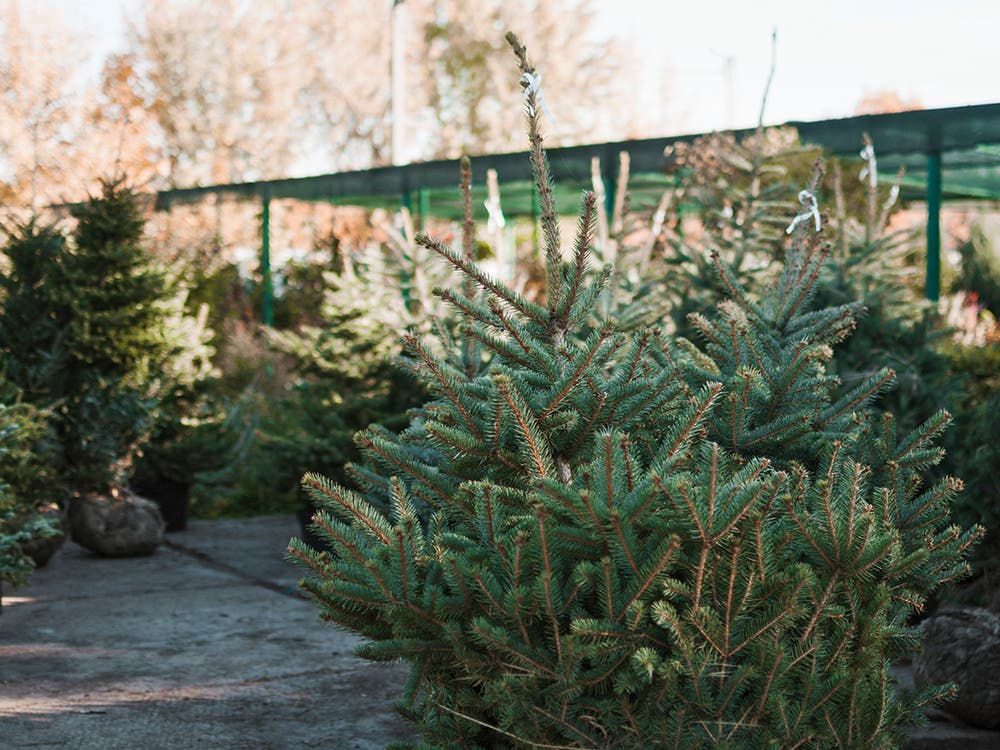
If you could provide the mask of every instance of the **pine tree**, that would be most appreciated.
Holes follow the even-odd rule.
[[[16,586],[22,584],[34,567],[34,562],[24,550],[24,546],[37,538],[56,533],[56,529],[40,515],[40,509],[51,496],[45,493],[52,493],[51,470],[46,461],[49,457],[44,450],[45,416],[32,406],[10,399],[10,390],[0,374],[0,587],[5,581]]]
[[[979,533],[947,526],[948,504],[961,482],[948,478],[924,487],[923,474],[941,456],[933,441],[949,420],[941,413],[909,433],[869,406],[892,382],[892,371],[882,370],[854,389],[841,393],[828,369],[833,347],[851,333],[859,306],[817,308],[810,303],[827,252],[810,220],[797,222],[780,276],[757,300],[716,253],[711,263],[730,299],[690,321],[702,345],[646,327],[625,335],[611,318],[594,327],[593,311],[611,272],[589,270],[596,198],[585,194],[570,261],[560,257],[559,225],[540,133],[538,76],[517,39],[509,34],[522,74],[546,259],[546,302],[533,303],[487,276],[471,257],[422,237],[475,288],[441,294],[463,318],[461,338],[443,363],[415,336],[405,339],[412,365],[433,393],[421,416],[399,435],[375,427],[358,435],[370,465],[355,473],[356,491],[311,473],[302,480],[322,508],[314,523],[333,551],[320,554],[293,540],[290,553],[313,574],[302,583],[327,618],[366,637],[359,653],[372,660],[405,659],[412,667],[401,710],[418,725],[425,748],[575,747],[584,748],[892,748],[921,705],[945,693],[931,687],[914,696],[898,693],[888,665],[918,642],[906,619],[929,591],[966,570],[961,555]],[[807,189],[814,197],[821,174],[817,168]]]
[[[172,289],[165,271],[154,266],[142,246],[143,220],[140,197],[120,180],[104,183],[102,195],[72,209],[77,224],[70,238],[33,222],[13,229],[4,248],[10,267],[0,273],[0,293],[4,306],[0,322],[0,338],[4,343],[0,365],[26,401],[42,408],[53,407],[53,420],[62,448],[62,480],[76,491],[103,490],[124,482],[137,447],[150,428],[158,401],[171,389],[203,377],[210,366],[206,331],[183,312],[183,298]]]
[[[418,382],[393,360],[399,353],[397,320],[404,311],[402,300],[377,277],[356,273],[349,266],[346,272],[323,274],[327,284],[320,313],[323,325],[306,325],[295,331],[266,331],[269,344],[290,357],[296,378],[287,393],[274,404],[263,405],[249,443],[231,456],[233,460],[221,471],[200,478],[205,485],[211,485],[214,496],[227,495],[226,502],[247,509],[270,503],[270,507],[287,507],[301,500],[301,475],[309,470],[346,482],[346,466],[362,458],[352,436],[374,422],[394,431],[406,425],[406,411],[422,402],[424,394]]]
[[[69,314],[62,314],[53,273],[66,253],[65,238],[52,228],[32,222],[5,228],[8,238],[3,250],[8,267],[0,272],[0,298],[4,307],[0,320],[0,363],[7,379],[20,390],[30,403],[53,402],[62,396],[63,388],[61,382],[66,370],[65,330]]]
[[[672,203],[678,225],[683,224],[683,216],[695,214],[703,230],[687,237],[680,228],[670,234],[659,269],[659,294],[672,300],[669,316],[677,332],[690,333],[688,314],[713,308],[727,293],[713,266],[711,251],[715,251],[742,283],[755,295],[777,276],[781,266],[783,241],[789,213],[796,210],[795,193],[806,180],[819,150],[802,146],[793,129],[761,127],[739,140],[733,133],[716,133],[673,147],[668,168],[680,182]]]

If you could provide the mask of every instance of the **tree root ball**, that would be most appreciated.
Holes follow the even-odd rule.
[[[74,542],[98,554],[111,557],[141,556],[153,553],[164,539],[165,524],[157,505],[151,501],[118,488],[107,494],[85,494],[74,497],[71,502],[69,516],[71,536]]]

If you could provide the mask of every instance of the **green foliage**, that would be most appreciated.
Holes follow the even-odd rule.
[[[276,284],[281,290],[274,302],[274,328],[281,330],[295,329],[303,325],[320,325],[322,321],[321,311],[325,292],[325,263],[289,261],[276,275]],[[254,299],[255,308],[259,309],[263,300]]]
[[[399,354],[392,296],[378,289],[377,284],[356,275],[340,276],[328,273],[322,310],[323,326],[303,326],[297,333],[274,333],[272,343],[295,360],[299,377],[279,415],[268,427],[268,440],[276,461],[285,465],[300,466],[344,480],[346,465],[361,458],[353,439],[355,433],[371,424],[379,423],[390,429],[398,429],[406,424],[406,411],[422,402],[424,393],[415,380],[392,360]],[[291,487],[298,487],[303,471],[294,471],[289,477]],[[402,310],[401,301],[396,300],[395,316]]]
[[[958,248],[961,258],[961,270],[959,275],[953,282],[952,287],[975,293],[978,302],[996,315],[1000,315],[1000,253],[991,244],[982,226],[973,224],[970,233],[970,239]]]
[[[294,364],[291,387],[272,398],[261,398],[250,389],[242,401],[242,412],[224,431],[234,447],[221,468],[196,475],[196,501],[212,513],[256,513],[286,511],[303,503],[299,480],[306,471],[320,472],[343,481],[347,464],[361,459],[353,434],[375,422],[393,430],[405,426],[407,410],[423,401],[424,392],[414,378],[391,360],[399,354],[398,316],[404,313],[401,299],[376,276],[350,265],[340,274],[326,273],[323,303],[318,310],[322,325],[302,325],[295,331],[267,330],[266,341]]]
[[[9,264],[0,274],[2,366],[11,382],[22,392],[24,400],[50,411],[61,448],[60,481],[77,490],[99,490],[122,483],[130,470],[135,451],[153,426],[157,405],[205,376],[211,366],[204,323],[185,314],[183,291],[172,287],[164,270],[154,267],[142,246],[143,219],[140,198],[121,182],[104,183],[102,196],[72,209],[77,224],[68,241],[58,231],[31,223],[11,229],[3,251]]]
[[[946,468],[960,467],[967,488],[954,507],[955,518],[964,524],[977,523],[985,525],[991,532],[995,543],[1000,532],[1000,444],[997,440],[997,415],[1000,411],[1000,344],[994,343],[981,346],[967,346],[951,345],[945,349],[950,364],[948,376],[962,394],[955,405],[955,428],[945,436],[944,443],[948,451],[945,463]],[[995,559],[991,564],[995,568]]]
[[[266,496],[267,488],[254,488],[260,492],[260,502],[247,502],[245,496],[238,494],[239,489],[247,490],[251,480],[242,485],[244,474],[257,474],[250,453],[259,419],[256,400],[260,395],[248,390],[240,399],[230,399],[214,393],[202,401],[198,413],[184,419],[184,429],[169,433],[138,464],[134,482],[137,487],[157,486],[164,479],[189,486],[191,511],[199,516],[212,518],[224,515],[249,515],[278,512],[290,509],[275,506],[273,498]],[[238,498],[239,506],[233,501]]]
[[[9,237],[2,253],[6,256],[6,266],[0,266],[0,300],[3,306],[0,318],[0,347],[3,369],[8,380],[22,390],[26,399],[33,403],[52,403],[63,396],[67,354],[65,345],[67,316],[61,305],[54,274],[67,252],[64,237],[54,229],[32,222],[4,229]]]
[[[39,537],[56,533],[56,529],[40,516],[39,509],[53,490],[49,481],[51,471],[45,460],[45,442],[47,426],[44,416],[33,407],[22,403],[7,403],[0,397],[0,581],[19,585],[24,582],[35,565],[23,551],[21,546]]]
[[[205,306],[209,311],[207,326],[216,334],[210,343],[219,349],[226,322],[239,321],[246,323],[254,319],[254,311],[259,309],[259,300],[253,300],[249,297],[246,283],[240,276],[238,266],[226,264],[216,268],[204,268],[195,266],[186,270],[185,274],[190,288],[189,297],[190,304],[198,308]]]
[[[11,431],[0,457],[0,477],[8,487],[8,495],[16,500],[24,509],[36,509],[65,501],[64,489],[58,481],[58,469],[61,449],[52,425],[52,414],[23,400],[20,393],[0,374],[0,401],[5,411],[5,420]]]
[[[818,306],[813,299],[828,252],[810,225],[799,224],[773,283],[752,296],[718,253],[711,261],[727,300],[689,321],[702,345],[643,326],[626,335],[611,318],[594,324],[593,309],[608,283],[608,271],[589,270],[596,198],[585,196],[570,262],[562,261],[555,206],[539,131],[537,93],[525,92],[545,248],[545,305],[533,303],[485,274],[471,255],[472,237],[464,237],[462,254],[427,237],[420,239],[467,279],[463,294],[440,292],[461,317],[460,339],[439,357],[416,335],[404,339],[410,361],[432,395],[419,416],[400,434],[376,426],[358,435],[369,464],[353,473],[357,490],[311,473],[302,480],[322,508],[315,525],[333,551],[321,554],[293,540],[290,553],[313,574],[302,583],[328,619],[366,636],[360,654],[372,660],[406,659],[412,668],[402,709],[419,727],[425,747],[892,748],[921,705],[947,693],[931,687],[913,695],[897,690],[888,665],[918,645],[918,635],[906,622],[930,591],[964,573],[963,553],[981,531],[948,526],[948,506],[962,484],[951,477],[928,483],[927,471],[942,455],[934,443],[949,419],[942,412],[910,431],[870,405],[894,380],[885,368],[852,389],[840,389],[830,367],[833,349],[854,327],[861,305]],[[508,35],[528,85],[534,73],[517,38]],[[817,194],[818,171],[807,188]]]

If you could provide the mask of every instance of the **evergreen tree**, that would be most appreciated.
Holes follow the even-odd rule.
[[[839,348],[834,363],[836,373],[847,387],[853,387],[874,372],[873,362],[888,364],[896,371],[897,386],[882,401],[906,429],[916,427],[943,406],[954,412],[959,397],[957,383],[950,382],[947,359],[938,347],[945,334],[933,305],[923,297],[919,262],[915,257],[915,237],[912,228],[890,229],[888,224],[898,200],[900,173],[892,187],[878,185],[874,147],[866,135],[862,155],[868,155],[861,168],[862,180],[849,176],[845,182],[856,185],[854,196],[846,195],[840,162],[834,164],[835,236],[831,253],[818,283],[817,303],[830,305],[854,302],[864,306],[855,333]]]
[[[893,380],[886,369],[842,393],[829,370],[833,347],[851,333],[859,306],[815,307],[811,301],[827,254],[811,215],[796,222],[785,261],[772,286],[754,299],[716,253],[711,263],[730,299],[689,321],[703,346],[644,327],[626,336],[610,318],[596,327],[589,321],[611,271],[589,271],[596,198],[585,195],[570,262],[560,256],[559,226],[540,134],[538,77],[516,37],[508,35],[521,67],[546,258],[546,302],[536,305],[491,278],[467,255],[422,237],[478,291],[441,292],[464,320],[460,340],[443,362],[416,336],[405,339],[411,361],[433,398],[402,434],[373,427],[358,436],[370,466],[356,472],[357,491],[310,473],[302,480],[322,507],[314,523],[333,551],[320,554],[293,540],[289,550],[313,575],[302,583],[328,619],[366,636],[360,654],[372,660],[406,659],[412,667],[402,710],[418,724],[425,748],[575,747],[628,748],[891,748],[923,703],[945,695],[933,687],[911,696],[897,690],[888,665],[918,643],[906,620],[930,590],[965,571],[962,554],[978,533],[947,526],[948,504],[961,482],[921,483],[927,468],[941,457],[933,442],[949,419],[942,413],[908,433],[869,405]],[[816,170],[806,191],[815,197],[821,172]]]
[[[46,463],[43,439],[46,431],[46,423],[43,415],[26,403],[8,402],[8,389],[0,376],[0,585],[5,582],[20,586],[34,567],[34,563],[23,549],[24,545],[39,537],[56,533],[55,529],[40,515],[39,510],[46,500],[46,493],[51,493],[50,468]]]
[[[105,182],[101,197],[73,207],[72,214],[77,222],[73,235],[74,247],[61,266],[61,286],[66,292],[65,307],[70,312],[69,339],[72,343],[70,364],[105,377],[125,379],[131,384],[144,382],[151,369],[166,359],[166,346],[160,331],[161,302],[168,296],[166,272],[153,266],[141,243],[144,225],[140,198],[121,182]]]
[[[922,297],[914,263],[914,237],[912,229],[889,229],[888,222],[897,205],[899,182],[890,187],[879,186],[873,143],[866,137],[862,144],[861,179],[843,178],[842,160],[833,160],[834,215],[827,229],[832,247],[816,284],[815,303],[820,306],[859,303],[864,309],[854,335],[841,345],[831,365],[849,388],[867,379],[875,370],[871,362],[890,364],[896,370],[898,387],[888,394],[886,404],[908,428],[918,425],[944,404],[954,405],[955,388],[948,383],[946,358],[934,348],[943,334],[931,306]],[[676,300],[669,313],[677,330],[690,335],[689,314],[710,309],[727,297],[727,291],[711,268],[711,251],[715,251],[751,296],[758,299],[777,274],[793,199],[808,175],[808,166],[818,151],[800,143],[793,129],[760,129],[738,141],[732,134],[714,134],[675,148],[671,164],[681,183],[675,203],[685,202],[698,216],[702,228],[692,237],[673,235],[661,266],[646,268],[646,276],[656,280],[661,293]],[[848,174],[857,174],[854,164],[847,164]]]
[[[342,482],[347,480],[346,465],[362,460],[352,436],[361,429],[376,422],[393,431],[405,426],[407,409],[420,405],[425,394],[416,379],[392,360],[400,353],[398,317],[404,312],[402,300],[377,277],[356,273],[351,266],[341,273],[325,273],[326,288],[320,313],[323,325],[303,325],[298,331],[266,331],[268,343],[291,358],[296,378],[286,394],[272,403],[257,403],[258,412],[250,417],[244,443],[236,439],[230,460],[222,469],[198,475],[198,495],[212,496],[213,501],[241,511],[285,509],[303,500],[300,479],[306,471],[318,472]]]
[[[72,209],[77,223],[69,242],[57,231],[30,223],[11,231],[4,251],[10,268],[0,273],[2,368],[27,401],[44,408],[53,407],[53,419],[62,449],[63,481],[76,491],[102,490],[120,483],[126,478],[136,449],[150,428],[157,402],[172,389],[203,377],[210,366],[206,331],[183,312],[183,297],[175,294],[164,271],[152,263],[142,246],[143,220],[140,198],[121,181],[104,182],[102,196]]]
[[[282,450],[281,461],[290,461],[344,482],[346,465],[361,458],[353,444],[353,434],[370,424],[378,423],[393,431],[405,427],[407,410],[422,403],[424,394],[416,381],[392,361],[399,353],[397,320],[403,309],[402,301],[378,288],[377,281],[351,273],[336,275],[328,273],[322,313],[325,325],[304,327],[296,333],[275,332],[271,335],[272,343],[296,360],[300,379],[292,391],[294,422],[275,436]],[[298,486],[302,471],[290,478],[293,486]]]
[[[162,306],[168,297],[166,274],[152,265],[141,244],[144,221],[138,197],[121,182],[105,182],[101,197],[73,208],[76,224],[73,247],[59,266],[56,284],[61,293],[61,310],[66,317],[67,377],[63,427],[65,454],[72,486],[80,490],[102,490],[125,482],[136,449],[151,429],[156,396],[145,389],[147,384],[167,358],[168,348],[162,336]]]
[[[5,229],[9,239],[2,249],[7,261],[7,269],[0,269],[0,300],[3,306],[0,318],[0,354],[5,377],[20,390],[28,401],[34,403],[53,402],[63,395],[62,379],[65,375],[67,315],[58,300],[58,289],[53,277],[66,252],[64,237],[54,229],[33,221]]]
[[[911,227],[893,228],[890,220],[897,209],[901,172],[889,186],[878,180],[875,144],[865,135],[858,158],[833,160],[832,215],[825,232],[830,234],[831,250],[814,287],[815,306],[861,305],[854,334],[838,346],[830,367],[848,389],[863,383],[886,364],[896,372],[896,386],[881,397],[882,407],[893,412],[902,429],[916,428],[944,406],[954,417],[954,426],[941,439],[948,452],[931,473],[937,477],[960,472],[967,488],[951,507],[956,521],[994,526],[997,516],[996,450],[987,436],[992,434],[991,408],[998,400],[991,385],[994,358],[989,347],[961,351],[948,343],[948,332],[933,305],[923,298],[919,241]],[[673,204],[684,200],[696,205],[703,230],[694,236],[672,236],[662,262],[639,265],[645,289],[676,300],[670,313],[678,329],[689,333],[688,313],[710,309],[727,294],[717,274],[705,274],[712,247],[755,299],[773,279],[784,218],[766,218],[799,190],[794,180],[803,174],[805,160],[812,151],[800,144],[792,131],[762,130],[740,141],[721,133],[676,148],[673,166],[681,182]],[[625,297],[617,314],[627,319],[638,317],[651,308],[647,298]],[[995,541],[980,546],[976,561],[978,569],[993,567]],[[962,250],[982,248],[977,239]]]
[[[672,301],[668,315],[676,331],[690,335],[689,314],[711,309],[728,294],[713,266],[712,252],[716,253],[738,279],[755,296],[775,278],[781,267],[783,242],[789,214],[796,211],[795,194],[808,179],[818,149],[801,146],[794,131],[786,128],[761,128],[739,140],[731,133],[717,133],[674,146],[668,168],[680,183],[673,201],[676,222],[682,224],[685,216],[697,216],[702,230],[688,237],[679,225],[677,232],[671,233],[660,264],[650,270],[659,276],[658,294]]]

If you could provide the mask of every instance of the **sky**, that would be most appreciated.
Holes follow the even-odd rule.
[[[756,125],[770,63],[772,29],[777,33],[775,73],[764,118],[766,124],[850,116],[864,95],[889,90],[929,108],[1000,102],[1000,0],[813,0],[592,0],[600,33],[618,37],[640,63],[643,79],[640,95],[663,125],[659,136]],[[95,71],[105,54],[125,47],[125,14],[134,14],[141,0],[44,0],[49,7],[62,12],[68,25],[89,38],[95,51]],[[543,51],[534,57],[544,72]]]

